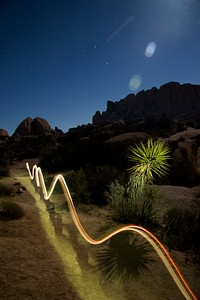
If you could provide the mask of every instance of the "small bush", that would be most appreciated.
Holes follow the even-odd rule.
[[[8,177],[9,175],[9,166],[7,165],[3,166],[1,166],[0,169],[0,177]]]
[[[165,243],[172,249],[183,251],[192,249],[196,250],[200,249],[200,217],[197,212],[189,209],[175,208],[171,209],[165,214],[164,219],[165,228],[163,229],[162,238],[164,243]]]
[[[105,190],[109,189],[108,188],[108,185],[117,178],[119,177],[119,174],[118,170],[114,167],[108,165],[100,166],[96,166],[88,165],[86,169],[85,170],[86,176],[88,183],[88,188],[90,192],[91,198],[91,200],[93,204],[102,205],[107,204],[107,200],[105,194]],[[120,173],[120,174],[123,178],[123,173]]]
[[[86,203],[90,203],[90,193],[88,189],[88,182],[86,176],[86,175],[83,169],[79,169],[81,170],[75,171],[74,170],[67,172],[67,173],[65,177],[67,183],[71,194],[72,194],[72,197],[75,202],[83,203],[88,204]]]
[[[13,192],[13,188],[8,186],[9,185],[0,184],[0,196],[12,196]]]
[[[145,189],[143,198],[137,201],[132,201],[132,200],[126,188],[117,181],[119,180],[116,180],[109,185],[109,191],[105,193],[106,197],[107,197],[108,203],[112,205],[116,212],[114,219],[119,222],[127,224],[128,223],[144,225],[153,225],[156,221],[156,213],[154,209],[153,210],[153,205],[155,201],[158,196],[157,190],[152,187],[149,189]]]
[[[23,217],[24,216],[24,212],[21,206],[18,204],[10,200],[4,199],[0,201],[0,219],[3,220],[10,220],[19,219]]]

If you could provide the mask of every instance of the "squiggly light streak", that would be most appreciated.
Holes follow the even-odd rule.
[[[134,225],[130,225],[124,226],[118,229],[106,236],[100,239],[96,240],[92,239],[87,233],[83,227],[78,216],[74,206],[72,198],[69,191],[68,187],[64,178],[61,174],[56,175],[53,179],[50,187],[48,193],[47,191],[43,175],[40,167],[37,167],[37,165],[33,165],[32,174],[28,163],[26,165],[31,180],[35,179],[37,187],[41,187],[43,194],[45,200],[48,200],[51,196],[54,190],[56,183],[59,181],[61,185],[62,189],[70,210],[72,218],[78,230],[85,240],[92,244],[97,245],[102,243],[106,241],[115,235],[121,232],[126,231],[132,231],[136,232],[145,238],[152,246],[155,250],[167,269],[171,276],[182,293],[187,300],[198,300],[183,277],[181,273],[171,257],[168,252],[159,240],[150,232],[146,229],[140,226]]]

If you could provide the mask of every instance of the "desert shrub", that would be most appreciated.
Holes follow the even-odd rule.
[[[9,175],[9,165],[7,164],[3,164],[5,165],[1,165],[0,168],[0,177],[8,177]]]
[[[13,188],[7,185],[3,184],[0,183],[0,196],[12,196],[13,192],[14,192]]]
[[[6,148],[6,145],[0,145],[0,176],[3,177],[8,177],[9,175],[9,165],[11,162],[10,152],[7,146]]]
[[[114,167],[107,165],[102,166],[98,166],[88,165],[86,169],[85,170],[88,182],[88,188],[90,192],[91,198],[91,200],[93,204],[102,205],[107,203],[107,199],[105,195],[105,190],[107,190],[110,183],[119,177],[123,177],[123,173],[119,173],[119,171]]]
[[[157,190],[149,189],[146,188],[143,195],[143,198],[140,199],[140,201],[132,201],[132,199],[127,191],[127,188],[119,183],[117,179],[109,185],[109,191],[105,193],[108,201],[112,206],[115,210],[114,218],[115,220],[125,224],[130,223],[138,224],[143,225],[151,225],[156,223],[156,212],[154,209],[153,205],[155,202],[158,195]]]
[[[200,254],[200,217],[198,213],[190,209],[182,208],[173,208],[168,210],[164,217],[164,224],[165,226],[162,232],[162,236],[163,242],[167,244],[170,248],[182,251],[192,249]]]
[[[2,199],[1,201],[0,199],[0,219],[3,220],[10,220],[19,219],[23,217],[24,216],[24,212],[21,206],[18,204],[10,200],[6,199]]]
[[[129,158],[133,165],[130,169],[131,174],[128,183],[124,186],[122,186],[116,181],[109,186],[109,191],[105,194],[108,200],[116,210],[118,221],[125,223],[137,223],[142,225],[153,224],[156,219],[156,213],[153,207],[158,191],[153,187],[153,183],[155,174],[160,177],[166,174],[168,167],[167,159],[168,159],[169,148],[165,147],[163,143],[159,141],[154,142],[152,139],[149,139],[146,146],[142,142],[141,145],[130,148],[131,154]]]
[[[68,140],[64,138],[63,139],[59,146],[54,148],[50,147],[44,147],[40,152],[39,159],[40,165],[43,169],[47,171],[54,172],[70,170],[78,170],[81,168],[85,170],[89,164],[95,167],[107,165],[117,168],[122,171],[128,167],[126,158],[127,150],[131,143],[120,143],[118,144],[106,143],[100,139],[93,139],[85,138],[72,140]]]
[[[61,165],[62,167],[62,163],[60,162],[59,153],[57,149],[56,151],[53,147],[49,147],[45,146],[43,148],[42,146],[39,156],[39,163],[41,168],[46,171],[53,172],[57,172],[58,170],[62,170]]]
[[[90,193],[88,189],[88,182],[86,176],[86,175],[83,169],[79,169],[81,170],[75,171],[74,170],[67,172],[67,173],[65,177],[67,183],[71,194],[74,201],[77,202],[86,203],[90,203],[91,199],[90,198]]]

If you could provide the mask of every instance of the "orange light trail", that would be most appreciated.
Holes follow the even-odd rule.
[[[79,232],[88,243],[95,245],[101,244],[103,243],[115,235],[121,232],[126,231],[131,231],[136,232],[145,238],[152,246],[155,250],[167,269],[177,286],[181,292],[187,300],[198,300],[192,291],[178,268],[175,263],[166,249],[158,239],[150,232],[146,229],[140,226],[131,224],[122,227],[114,231],[108,235],[100,239],[96,240],[92,239],[87,233],[83,227],[81,223],[75,208],[73,202],[72,198],[65,180],[63,176],[59,174],[54,177],[50,186],[49,191],[47,191],[43,175],[41,168],[34,165],[31,173],[30,168],[27,162],[26,165],[31,180],[35,179],[37,187],[41,187],[43,194],[45,200],[48,200],[51,196],[54,190],[56,183],[59,181],[70,210],[72,218]]]

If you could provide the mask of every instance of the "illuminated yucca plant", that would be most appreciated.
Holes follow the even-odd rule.
[[[129,169],[133,175],[137,177],[142,178],[144,182],[152,183],[154,179],[154,175],[157,175],[158,177],[165,176],[168,172],[169,166],[168,162],[167,162],[170,158],[169,154],[170,150],[168,146],[165,146],[164,142],[158,140],[154,142],[151,138],[147,140],[147,145],[144,145],[141,141],[141,144],[134,147],[130,147],[131,154],[128,157],[129,159],[134,165]]]
[[[134,147],[130,147],[130,151],[131,153],[128,157],[130,161],[133,165],[129,170],[131,173],[130,179],[128,185],[128,191],[132,197],[136,198],[140,198],[144,191],[145,184],[153,184],[154,176],[156,175],[159,177],[165,176],[168,172],[169,166],[168,161],[170,158],[169,154],[170,150],[168,146],[165,146],[164,142],[158,140],[154,142],[150,137],[145,146],[141,141],[141,144]]]
[[[168,161],[170,158],[169,154],[170,150],[168,146],[165,146],[164,142],[158,140],[154,141],[150,138],[145,146],[141,141],[141,144],[130,148],[131,153],[128,157],[133,164],[133,165],[129,170],[131,174],[129,181],[127,185],[127,197],[131,203],[131,208],[134,219],[137,223],[151,223],[155,222],[156,217],[156,213],[153,208],[153,206],[156,197],[149,197],[149,193],[153,191],[150,187],[153,183],[155,175],[159,177],[164,176],[168,173],[169,166]]]
[[[147,144],[140,143],[142,144],[130,148],[131,153],[128,157],[133,164],[133,166],[128,170],[131,172],[129,180],[126,186],[124,187],[114,182],[109,186],[109,190],[106,194],[108,201],[117,210],[117,218],[120,222],[127,223],[134,223],[144,225],[156,222],[156,213],[154,210],[153,205],[155,201],[160,195],[152,185],[154,180],[155,175],[159,177],[166,175],[168,171],[169,166],[168,162],[170,149],[161,141],[153,141],[152,139],[148,139]]]

